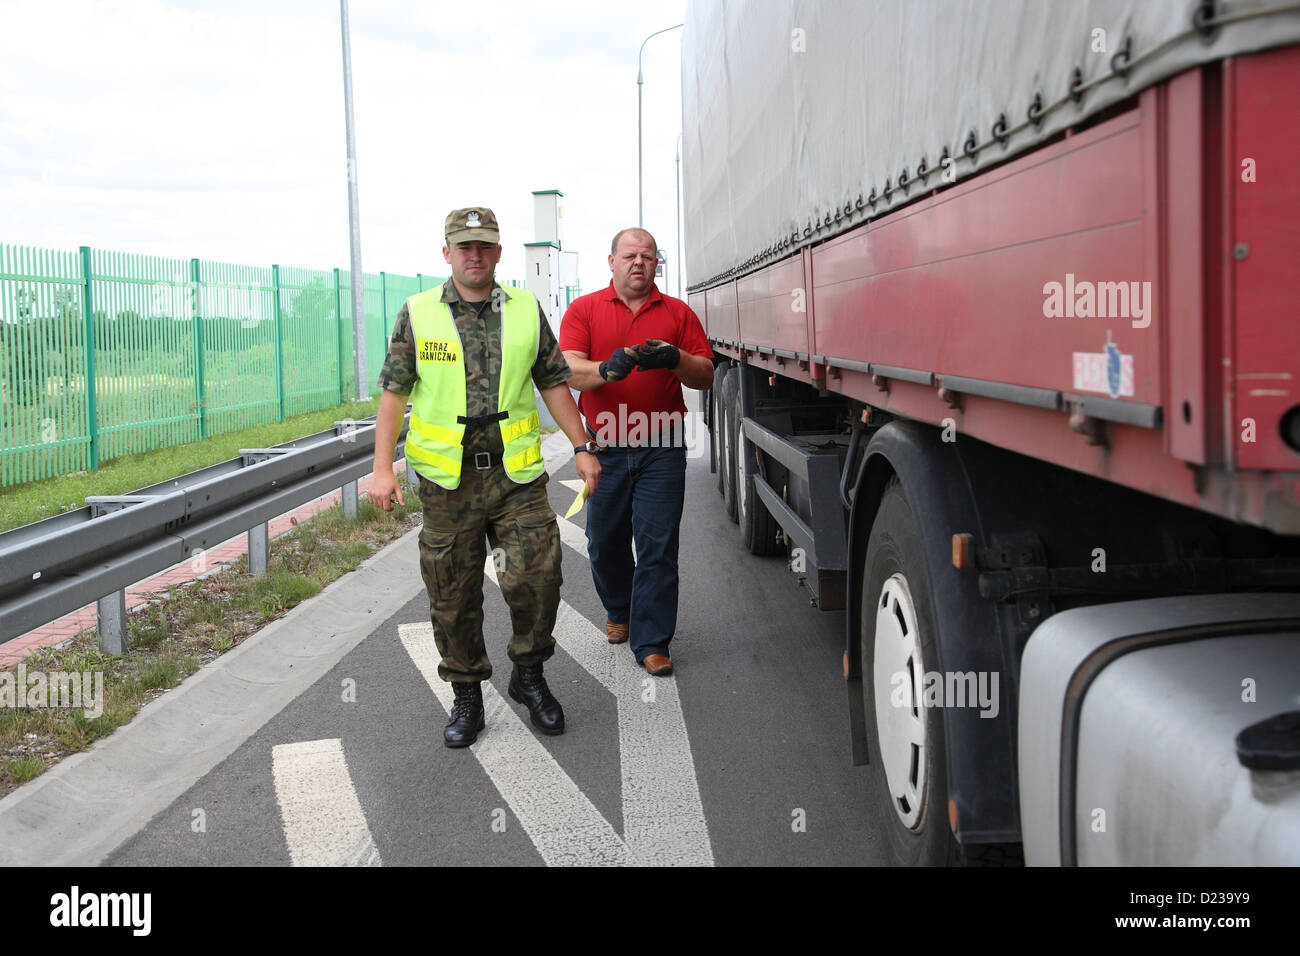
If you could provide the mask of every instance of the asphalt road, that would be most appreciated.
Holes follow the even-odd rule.
[[[812,609],[781,558],[756,558],[741,550],[738,528],[725,517],[705,449],[689,460],[680,562],[682,588],[672,679],[652,679],[634,665],[628,646],[608,646],[584,551],[583,510],[566,529],[559,649],[545,671],[566,711],[567,732],[558,738],[534,734],[523,707],[507,700],[509,615],[491,574],[485,574],[485,630],[494,666],[487,729],[473,748],[452,751],[441,745],[448,688],[428,672],[436,663],[413,537],[405,538],[386,558],[398,610],[365,632],[313,681],[276,699],[268,720],[253,714],[216,765],[196,772],[180,794],[144,819],[124,818],[113,834],[67,858],[67,862],[150,865],[357,863],[391,865],[491,865],[640,863],[741,865],[874,864],[885,862],[865,807],[866,769],[850,766],[841,665],[841,616]],[[354,573],[327,590],[340,613],[371,598],[373,579]],[[251,641],[311,640],[307,622],[323,620],[317,609]],[[571,457],[548,483],[552,505],[562,515],[573,498]],[[56,836],[37,828],[16,839],[39,842]],[[143,807],[151,785],[135,781]],[[114,735],[130,744],[131,726]]]

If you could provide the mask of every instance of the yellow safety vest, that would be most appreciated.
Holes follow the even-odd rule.
[[[463,348],[450,308],[442,301],[442,285],[408,298],[407,304],[416,346],[418,377],[410,397],[412,408],[404,452],[417,472],[446,489],[455,489],[460,483],[464,435],[467,406],[466,381]],[[545,470],[541,452],[539,416],[534,396],[531,372],[539,346],[539,311],[535,297],[524,289],[509,287],[501,318],[502,356],[497,409],[508,414],[499,422],[503,448],[503,465],[511,480],[522,484],[536,479]]]

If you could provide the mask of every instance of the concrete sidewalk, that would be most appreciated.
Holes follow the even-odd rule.
[[[102,864],[104,858],[236,750],[249,737],[330,670],[382,622],[423,591],[416,555],[417,528],[365,560],[357,570],[340,578],[161,696],[145,704],[131,722],[60,762],[0,800],[0,866],[90,866]]]

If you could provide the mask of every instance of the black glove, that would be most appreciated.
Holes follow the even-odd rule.
[[[662,340],[652,339],[647,339],[643,345],[637,346],[634,350],[637,355],[637,367],[642,370],[661,369],[675,369],[680,361],[680,349]]]
[[[637,354],[632,348],[617,348],[607,360],[599,364],[599,373],[606,382],[615,382],[623,379],[635,369],[637,362]]]

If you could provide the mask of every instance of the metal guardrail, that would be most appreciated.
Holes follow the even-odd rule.
[[[124,495],[89,498],[87,507],[0,533],[0,644],[98,600],[105,650],[122,651],[126,588],[244,532],[264,548],[267,521],[338,488],[344,489],[345,507],[356,513],[356,481],[372,471],[375,440],[375,419],[336,423],[335,428],[266,449],[243,449],[239,457]],[[405,423],[398,437],[395,459],[404,455]]]

